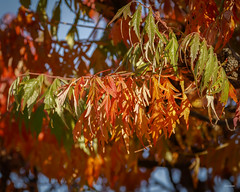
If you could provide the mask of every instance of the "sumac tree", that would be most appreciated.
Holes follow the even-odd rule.
[[[190,191],[205,191],[214,189],[214,179],[220,177],[237,190],[239,189],[240,157],[239,141],[240,137],[238,125],[240,118],[239,95],[239,33],[240,5],[238,1],[202,0],[193,0],[177,1],[173,0],[113,1],[104,0],[84,1],[74,0],[56,1],[51,19],[46,12],[48,0],[39,0],[36,11],[30,9],[31,1],[22,1],[17,16],[12,18],[8,14],[2,20],[0,33],[1,111],[0,133],[1,137],[1,164],[7,165],[0,168],[2,190],[11,190],[12,185],[7,185],[11,172],[21,173],[20,169],[24,168],[26,176],[30,169],[36,180],[29,179],[26,183],[37,182],[39,172],[44,174],[49,178],[55,178],[59,182],[64,181],[70,188],[83,190],[87,186],[94,189],[97,181],[103,191],[110,189],[119,190],[121,186],[125,186],[128,192],[141,187],[141,181],[148,180],[153,169],[158,166],[167,167],[174,190],[178,191],[184,188]],[[62,22],[62,4],[75,15],[74,23]],[[71,26],[65,39],[58,38],[59,27],[66,24]],[[93,28],[87,39],[81,39],[81,27]],[[172,174],[177,168],[182,174],[179,181],[174,180]],[[199,172],[203,169],[208,170],[204,180],[200,179]],[[164,187],[160,181],[159,186]]]

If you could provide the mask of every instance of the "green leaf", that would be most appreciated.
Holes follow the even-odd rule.
[[[18,76],[18,79],[17,77],[11,85],[8,92],[7,106],[7,110],[9,110],[10,97],[13,95],[13,96],[17,96],[16,95],[18,91],[18,86],[20,82],[20,78]]]
[[[154,43],[155,33],[156,28],[155,21],[153,15],[152,8],[149,8],[149,12],[146,19],[146,23],[144,29],[145,32],[147,33],[149,41],[151,47],[154,47]]]
[[[65,110],[64,115],[65,122],[70,129],[71,130],[73,130],[75,126],[76,123],[75,122],[72,111],[70,112],[69,108],[68,110]],[[69,107],[71,106],[69,105],[68,105]]]
[[[24,87],[26,82],[29,81],[30,77],[29,76],[25,76],[25,78],[24,76],[21,82],[16,89],[16,94],[14,96],[15,101],[17,105],[16,108],[16,110],[20,110],[19,109],[21,105],[21,102],[24,95]]]
[[[221,66],[220,69],[219,69],[217,78],[213,85],[211,87],[211,94],[219,93],[224,88],[223,85],[225,80],[227,80],[227,77],[225,72],[223,68]]]
[[[135,32],[140,42],[140,24],[142,20],[141,14],[142,10],[142,5],[140,4],[137,9],[133,16],[132,20],[130,22],[130,26],[134,28],[133,29]]]
[[[78,145],[80,148],[81,149],[87,154],[90,155],[91,154],[90,151],[89,147],[85,145],[85,139],[83,135],[81,135],[78,139]]]
[[[69,157],[70,157],[71,153],[71,149],[72,149],[74,143],[73,138],[72,131],[70,131],[72,130],[68,131],[64,134],[63,143],[65,149]]]
[[[181,43],[180,50],[180,56],[181,62],[183,62],[182,59],[181,55],[182,57],[181,51],[183,51],[184,55],[185,63],[187,63],[186,56],[187,58],[186,54],[187,48],[190,41],[192,39],[193,33],[191,33],[185,37]]]
[[[49,115],[50,119],[51,133],[54,134],[59,144],[63,144],[69,156],[72,147],[73,145],[73,140],[72,129],[65,129],[65,126],[60,116],[55,112],[56,113],[50,113]],[[72,122],[72,119],[71,120]]]
[[[146,72],[146,68],[150,67],[149,66],[149,64],[145,62],[144,61],[142,58],[142,56],[135,65],[134,68],[135,66],[136,74],[144,75],[143,72]]]
[[[178,67],[177,68],[178,56],[178,52],[177,54],[178,46],[178,42],[176,37],[174,33],[172,32],[170,32],[169,37],[169,41],[166,47],[166,49],[168,52],[169,57],[171,65],[172,65],[175,72],[177,71]]]
[[[204,73],[204,77],[202,83],[203,83],[203,87],[201,89],[201,93],[204,90],[209,83],[211,78],[213,74],[214,73],[216,73],[212,70],[215,68],[214,55],[213,51],[213,47],[210,47],[209,51],[208,60],[206,64],[205,72]]]
[[[160,33],[156,25],[155,26],[155,31],[158,36],[162,41],[163,43],[167,43],[168,42],[166,37]]]
[[[134,48],[133,52],[131,56],[131,60],[130,60],[134,67],[135,65],[138,61],[141,53],[141,51],[139,43],[137,43],[134,47]]]
[[[108,25],[109,25],[113,22],[123,14],[125,21],[128,15],[129,17],[131,14],[130,7],[132,2],[131,2],[129,3],[120,9],[118,11],[111,21],[110,21]]]
[[[68,33],[66,37],[67,44],[69,45],[70,49],[72,49],[74,45],[75,41],[75,35],[76,27],[74,26],[72,26]]]
[[[71,125],[70,127],[68,123],[67,124],[67,119],[65,119],[65,116],[64,116],[66,112],[66,110],[64,110],[64,105],[66,106],[66,104],[64,104],[68,94],[70,89],[73,82],[70,84],[69,84],[67,88],[66,88],[57,95],[59,96],[55,99],[56,105],[56,109],[55,109],[58,115],[59,115],[66,126],[66,127],[70,129]]]
[[[220,102],[221,102],[225,104],[226,104],[228,99],[229,93],[229,82],[227,78],[225,78],[222,85],[223,88],[221,92],[220,98]]]
[[[123,18],[126,20],[128,16],[131,17],[131,10],[130,9],[131,3],[130,1],[129,6],[127,3],[126,7],[123,12]]]
[[[191,41],[190,46],[190,50],[191,66],[192,70],[194,69],[193,64],[195,60],[197,57],[199,50],[200,43],[199,39],[199,35],[197,34],[195,34]]]
[[[185,37],[181,43],[181,50],[182,48],[185,54],[186,52],[186,50],[188,45],[192,38],[194,34],[192,33],[191,33]]]
[[[74,121],[72,116],[71,115],[68,111],[64,110],[64,114],[63,112],[61,117],[59,114],[55,112],[49,114],[50,119],[51,133],[55,135],[57,140],[59,143],[63,142],[65,148],[69,153],[72,146],[73,142],[72,130],[75,125],[75,121]],[[69,129],[64,128],[67,126]],[[68,124],[68,125],[66,124],[67,122]]]
[[[55,93],[57,89],[61,86],[61,83],[59,79],[55,79],[50,87],[47,92],[44,100],[44,105],[45,103],[44,109],[49,110],[47,109],[52,109],[56,107],[55,97]]]
[[[156,51],[155,52],[154,58],[156,61],[157,66],[159,66],[159,64],[161,60],[160,54],[161,52],[161,42],[160,42],[157,47]]]
[[[31,4],[31,0],[20,0],[21,5],[28,9],[29,9]]]
[[[48,0],[39,0],[37,8],[37,10],[46,9]]]
[[[208,59],[208,53],[206,40],[203,40],[202,44],[201,42],[200,51],[200,55],[196,65],[194,71],[196,77],[201,76],[206,63]]]
[[[144,46],[144,56],[149,63],[153,63],[152,62],[151,60],[150,62],[149,55],[151,59],[151,53],[149,51],[150,46],[151,48],[150,43],[149,41],[145,43]]]
[[[124,56],[122,60],[122,65],[126,67],[126,65],[127,65],[132,54],[134,50],[134,46],[132,46],[127,52]]]
[[[212,78],[211,83],[212,84],[214,84],[216,82],[218,71],[218,60],[216,54],[214,54],[213,60],[214,58],[213,66],[213,70],[211,80]]]
[[[48,0],[39,0],[37,8],[37,12],[39,15],[40,20],[43,22],[46,20],[47,20],[46,8],[47,6]]]
[[[23,102],[22,111],[25,107],[27,103],[28,114],[28,118],[30,118],[33,106],[35,103],[41,91],[41,87],[45,76],[41,75],[37,77],[38,78],[28,80],[25,84],[23,90],[24,88]]]
[[[28,101],[29,104],[30,103],[37,99],[38,93],[37,89],[36,89],[38,84],[38,80],[36,79],[30,79],[29,81],[25,83],[24,90],[24,99],[23,97],[24,101],[23,99],[22,111],[24,109]]]
[[[56,137],[57,141],[60,143],[62,138],[64,134],[64,130],[65,126],[63,122],[59,116],[55,111],[54,113],[50,113],[49,115],[50,119],[50,125],[52,129],[51,128],[51,133],[53,133]]]
[[[44,109],[44,105],[40,105],[32,115],[30,119],[30,127],[32,132],[36,132],[37,133],[37,137],[41,131],[43,123],[43,119],[45,116]]]
[[[51,23],[51,32],[52,36],[57,36],[58,26],[60,19],[60,10],[61,0],[57,2],[56,2],[53,10],[53,14],[51,15],[53,15],[51,21],[52,25]]]

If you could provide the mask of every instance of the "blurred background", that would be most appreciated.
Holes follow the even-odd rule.
[[[185,164],[181,162],[175,165],[174,160],[178,148],[170,146],[176,142],[174,138],[169,141],[162,141],[161,145],[167,144],[170,150],[162,151],[158,149],[151,151],[148,147],[137,154],[139,169],[133,174],[132,168],[125,172],[126,162],[119,162],[119,167],[112,165],[111,170],[112,176],[99,175],[92,187],[81,181],[90,158],[85,152],[70,149],[74,141],[69,139],[72,135],[64,130],[48,130],[49,124],[44,120],[39,122],[35,119],[40,115],[45,116],[41,112],[35,111],[36,116],[25,122],[17,120],[26,118],[18,114],[13,118],[6,109],[8,89],[15,78],[19,75],[28,71],[72,78],[99,73],[103,75],[118,69],[123,70],[133,71],[132,67],[119,65],[130,46],[129,41],[122,39],[119,20],[109,26],[107,25],[121,7],[131,1],[124,0],[120,1],[68,0],[38,0],[9,0],[5,1],[1,0],[0,7],[1,69],[1,99],[0,148],[1,152],[0,159],[0,191],[7,191],[120,191],[135,191],[150,192],[159,191],[165,192],[174,191],[186,192],[191,191],[203,191],[232,192],[240,189],[240,178],[238,172],[233,174],[227,166],[218,172],[214,166],[219,159],[224,159],[231,155],[231,151],[225,152],[226,156],[216,156],[206,160],[208,166],[199,166],[196,172],[189,168],[196,161],[195,157],[186,157],[190,161]],[[187,25],[185,19],[190,11],[187,1],[169,1],[139,1],[144,4],[153,6],[155,11],[162,10],[161,15],[170,26],[174,26],[179,31],[187,31]],[[185,132],[186,146],[191,146],[193,151],[204,150],[208,144],[212,146],[232,137],[234,141],[228,145],[238,145],[239,133],[227,134],[226,138],[220,137],[224,132],[217,130],[210,130],[206,137],[206,133],[209,128],[209,123],[195,123],[206,128],[202,133],[198,128],[194,128],[191,133],[197,130],[199,132],[190,138]],[[120,158],[125,156],[116,150],[118,152],[111,152],[109,158]],[[194,187],[192,180],[193,173],[198,183],[198,188]],[[232,47],[237,42],[239,33],[235,32]],[[165,166],[160,166],[162,159],[169,159]],[[235,155],[233,165],[240,163]],[[125,27],[123,33],[128,35],[128,28]],[[125,170],[114,173],[114,169]],[[119,184],[111,185],[111,183],[117,183],[119,178]],[[99,161],[96,155],[94,162]],[[197,121],[193,118],[192,125]],[[137,144],[140,149],[142,144]],[[237,147],[232,149],[239,151]],[[128,26],[125,21],[123,25]],[[54,134],[56,138],[50,135]]]

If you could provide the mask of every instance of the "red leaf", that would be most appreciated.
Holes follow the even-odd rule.
[[[81,85],[84,84],[84,79],[82,76],[81,79],[77,81],[77,84],[75,86],[74,93],[76,100],[78,106],[79,96],[82,88]]]
[[[116,86],[114,80],[111,76],[107,76],[109,77],[107,79],[110,85],[111,89],[108,89],[109,93],[113,96],[112,97],[116,98],[117,96],[117,91]]]
[[[76,124],[74,129],[73,130],[73,138],[75,142],[76,142],[79,137],[81,136],[82,126],[83,119],[83,115],[81,115]]]
[[[238,121],[240,121],[240,103],[238,103],[238,108],[236,109],[235,116],[233,119],[234,128],[238,127],[237,126]]]

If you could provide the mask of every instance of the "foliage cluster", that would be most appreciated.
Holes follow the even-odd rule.
[[[212,168],[212,177],[208,179],[213,183],[215,176],[220,176],[236,184],[240,172],[239,159],[239,139],[238,122],[240,118],[238,72],[239,52],[234,43],[239,40],[240,4],[236,1],[198,1],[194,0],[178,1],[171,0],[157,1],[122,1],[118,4],[114,1],[66,1],[56,1],[51,20],[46,14],[47,0],[39,0],[36,11],[30,10],[31,1],[23,1],[16,18],[10,19],[5,17],[0,31],[1,45],[0,71],[2,84],[1,123],[1,148],[9,155],[17,151],[30,165],[31,169],[44,173],[48,178],[64,179],[70,187],[78,183],[81,187],[87,184],[90,188],[100,177],[108,180],[102,186],[117,189],[123,185],[129,190],[133,190],[140,185],[141,180],[147,180],[152,169],[142,170],[141,167],[151,167],[151,163],[168,167],[170,173],[172,167],[178,168],[192,180],[186,184],[183,177],[181,181],[182,185],[188,189],[202,190],[198,179],[198,174],[201,167]],[[59,25],[68,23],[61,22],[61,7],[63,3],[74,13],[75,19],[66,36],[66,40],[60,40],[58,36]],[[88,39],[82,39],[78,27],[84,27],[77,22],[91,23],[95,18],[95,24]],[[237,65],[231,65],[231,59],[219,57],[226,47],[231,50],[233,58],[237,61]],[[98,25],[104,17],[108,24],[103,28]],[[101,39],[96,39],[99,30],[104,30]],[[150,150],[147,158],[142,156],[146,148]],[[214,188],[212,183],[203,190]],[[176,190],[182,188],[173,182]],[[233,78],[232,73],[236,73]]]

